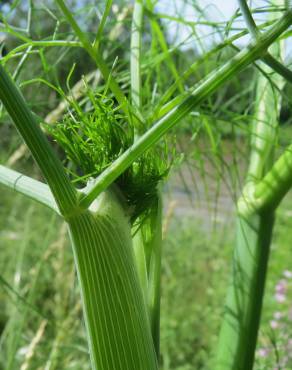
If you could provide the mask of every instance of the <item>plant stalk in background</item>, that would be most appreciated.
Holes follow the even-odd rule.
[[[279,118],[280,100],[280,94],[278,90],[283,87],[283,78],[278,75],[270,76],[271,81],[261,74],[258,76],[253,127],[251,137],[251,144],[250,163],[245,186],[242,197],[238,203],[238,212],[236,230],[236,243],[233,257],[232,276],[226,302],[224,319],[223,319],[219,341],[218,355],[216,369],[221,370],[249,370],[253,368],[255,352],[261,315],[268,261],[271,243],[274,220],[274,207],[269,207],[258,209],[246,206],[246,198],[250,193],[254,193],[256,184],[260,182],[273,164],[274,148],[277,141],[277,127]],[[253,37],[258,38],[258,32],[245,0],[238,0]],[[280,56],[280,45],[274,43],[272,52],[278,59]],[[263,71],[270,74],[270,68],[262,64]],[[269,53],[269,58],[274,59]]]

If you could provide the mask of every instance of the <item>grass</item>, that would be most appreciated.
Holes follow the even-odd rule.
[[[76,288],[72,259],[65,234],[66,230],[62,224],[58,225],[59,231],[56,238],[55,230],[56,224],[60,223],[52,213],[39,206],[30,204],[21,197],[17,197],[16,204],[24,210],[21,216],[14,207],[9,214],[1,212],[1,219],[6,218],[5,226],[1,233],[1,280],[1,300],[3,304],[1,325],[3,329],[1,337],[1,369],[25,369],[24,364],[28,362],[28,369],[37,368],[41,365],[48,369],[63,368],[69,369],[86,368],[81,362],[87,361],[87,346],[81,319],[81,309]],[[45,324],[41,338],[32,350],[32,357],[29,362],[28,356],[32,344],[39,330]],[[7,210],[10,202],[16,197],[12,194],[7,194],[6,201],[2,210]],[[74,336],[67,336],[68,328],[73,332]],[[41,237],[35,230],[42,230]],[[71,358],[74,351],[76,359]],[[7,288],[6,282],[11,285]]]
[[[43,207],[1,187],[2,194],[0,213],[0,223],[2,227],[0,234],[0,331],[0,370],[73,369],[77,370],[90,368],[77,284],[73,266],[73,260],[64,225],[59,218]],[[210,220],[208,232],[205,231],[206,220],[197,215],[195,223],[192,216],[182,216],[176,212],[174,207],[174,216],[169,220],[163,253],[161,340],[162,370],[212,369],[211,361],[217,338],[224,301],[224,295],[230,267],[230,258],[234,236],[230,224],[219,222],[215,232]],[[270,263],[264,313],[261,327],[256,369],[267,369],[276,364],[276,351],[270,351],[269,356],[261,357],[263,348],[271,348],[272,333],[270,323],[278,310],[287,316],[290,308],[288,303],[292,296],[291,288],[287,293],[286,303],[278,304],[274,298],[276,285],[282,277],[285,270],[292,270],[292,261],[290,237],[291,221],[289,217],[292,205],[291,193],[279,209]],[[280,348],[283,341],[283,334],[290,336],[288,320],[287,325],[273,332]],[[58,233],[54,233],[57,225]]]

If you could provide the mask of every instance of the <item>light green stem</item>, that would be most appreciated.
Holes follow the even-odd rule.
[[[68,222],[81,290],[86,325],[88,333],[91,359],[94,370],[158,370],[156,356],[151,335],[149,320],[134,260],[129,221],[122,206],[121,202],[113,192],[108,190],[99,197],[92,205],[90,211],[86,211],[82,214],[71,218]]]
[[[232,268],[232,278],[230,285],[226,302],[225,313],[220,333],[217,362],[215,368],[217,370],[252,370],[254,361],[254,355],[256,344],[262,305],[262,300],[266,274],[266,269],[268,260],[273,224],[273,215],[270,212],[259,215],[255,214],[247,218],[239,217],[237,221],[236,238],[236,247],[234,252]]]
[[[255,186],[254,197],[251,203],[251,206],[255,205],[254,206],[259,209],[275,209],[278,205],[282,199],[287,193],[290,189],[292,185],[292,145],[290,145],[285,151],[272,168],[262,180]]]
[[[39,41],[31,40],[33,41],[26,42],[16,47],[10,51],[7,55],[2,58],[3,63],[4,63],[9,60],[15,55],[25,50],[27,50],[31,47],[32,48],[37,47],[41,48],[56,47],[67,47],[71,48],[76,47],[82,48],[83,46],[81,42],[77,41],[54,40],[43,41]]]
[[[149,275],[148,298],[148,310],[149,310],[152,335],[157,356],[158,360],[160,356],[160,310],[161,288],[161,269],[162,247],[162,199],[159,191],[157,199],[157,203],[153,208],[151,216],[150,224],[150,228],[152,236],[151,245],[151,253],[149,263]]]
[[[108,16],[109,16],[112,5],[113,0],[107,0],[106,2],[105,9],[101,18],[93,45],[93,48],[98,51],[100,44],[100,42]]]
[[[153,205],[147,217],[142,220],[138,230],[135,235],[133,241],[135,256],[137,266],[141,285],[144,293],[144,298],[147,305],[153,340],[157,356],[159,359],[160,325],[160,308],[161,268],[162,246],[162,203],[160,191],[158,191],[156,203]]]
[[[149,285],[148,278],[147,264],[147,260],[145,252],[145,241],[143,235],[143,225],[139,225],[137,231],[134,227],[133,232],[134,233],[133,240],[133,247],[136,264],[138,274],[145,301],[147,304],[148,289]]]
[[[8,187],[13,190],[22,194],[54,210],[55,212],[59,212],[57,205],[48,185],[45,184],[39,181],[35,180],[20,173],[12,170],[0,165],[0,183]]]
[[[156,203],[152,206],[146,218],[142,218],[138,231],[136,231],[133,239],[133,243],[136,262],[141,285],[143,290],[145,301],[147,305],[151,328],[153,340],[157,356],[159,358],[160,319],[160,295],[161,261],[162,237],[162,214],[161,195],[159,190],[158,193]]]
[[[251,146],[250,165],[248,170],[247,181],[243,196],[238,203],[238,209],[235,250],[233,256],[231,279],[227,295],[224,315],[219,340],[216,370],[252,370],[253,366],[259,326],[260,322],[268,261],[274,221],[274,211],[270,209],[265,211],[251,208],[248,202],[249,197],[254,193],[255,183],[261,179],[272,164],[274,151],[274,144],[277,139],[277,132],[279,105],[279,94],[273,88],[270,82],[261,74],[258,81]],[[283,83],[279,76],[270,76],[280,90]],[[278,45],[274,45],[274,54],[279,55]],[[253,19],[247,17],[247,22],[252,24]],[[264,71],[268,71],[266,66],[262,66]]]
[[[135,109],[140,110],[142,101],[141,92],[141,47],[143,19],[143,0],[136,0],[134,6],[132,23],[131,36],[131,57],[130,61],[131,79],[131,96],[133,105]]]

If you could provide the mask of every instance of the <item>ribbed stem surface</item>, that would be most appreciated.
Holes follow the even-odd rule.
[[[73,244],[74,253],[82,295],[86,325],[89,337],[90,351],[92,363],[95,370],[157,370],[157,364],[146,307],[138,277],[134,260],[130,230],[129,220],[114,193],[108,191],[102,194],[99,200],[92,205],[91,210],[73,218],[69,222],[70,232]]]
[[[61,163],[54,152],[27,105],[21,93],[4,68],[0,64],[0,99],[7,110],[21,136],[30,150],[34,158],[41,170],[53,194],[60,209],[61,214],[65,215],[75,211],[77,200],[77,193],[69,180]]]

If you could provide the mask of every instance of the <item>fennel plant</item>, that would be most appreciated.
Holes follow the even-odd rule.
[[[282,15],[273,21],[268,29],[260,33],[245,1],[240,1],[240,6],[254,39],[231,59],[207,75],[189,91],[185,91],[183,81],[194,71],[194,64],[179,77],[155,16],[154,5],[151,1],[135,0],[132,17],[132,30],[130,50],[130,92],[124,91],[102,52],[101,40],[105,24],[113,2],[108,0],[93,41],[82,29],[64,0],[55,0],[64,17],[76,35],[74,40],[38,40],[22,37],[23,43],[3,58],[0,68],[0,99],[40,169],[46,184],[0,165],[0,183],[47,206],[63,218],[68,227],[80,289],[92,368],[103,370],[152,370],[159,368],[160,275],[162,250],[162,196],[161,185],[169,170],[171,158],[165,134],[227,82],[244,69],[260,60],[277,74],[271,78],[279,88],[283,80],[291,82],[291,72],[279,61],[278,42],[292,23],[292,9],[287,3]],[[256,133],[251,152],[251,163],[246,186],[238,206],[238,241],[235,251],[233,277],[227,300],[227,312],[224,318],[219,343],[218,369],[252,369],[260,315],[274,211],[282,198],[290,188],[292,180],[291,169],[292,158],[290,146],[274,164],[271,160],[275,135],[279,97],[262,75],[258,83],[257,114],[259,122],[255,124],[255,131],[260,131],[259,138]],[[69,108],[56,125],[39,124],[43,120],[32,112],[17,85],[16,76],[10,76],[4,64],[21,52],[36,47],[81,47],[92,60],[105,82],[105,89],[98,93],[84,81],[86,99],[82,104],[73,99],[68,101]],[[149,18],[152,31],[157,37],[175,81],[169,88],[150,114],[145,116],[143,109],[141,59],[145,13]],[[61,162],[47,139],[45,132],[49,133],[65,153],[65,165]],[[268,125],[260,125],[266,115],[272,122]],[[215,53],[225,46],[216,47]]]

